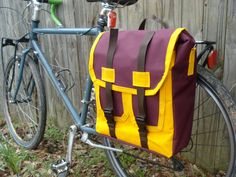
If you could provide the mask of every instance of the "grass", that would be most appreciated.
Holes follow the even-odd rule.
[[[21,165],[22,160],[18,154],[17,154],[15,149],[7,144],[1,144],[0,147],[0,154],[3,161],[3,165],[9,169],[13,174],[18,174],[20,173]]]
[[[7,140],[1,136],[0,137],[0,171],[7,173],[8,172],[11,174],[20,174],[22,169],[22,167],[26,161],[31,162],[37,159],[37,157],[32,153],[22,148],[17,147],[11,144],[11,139],[8,143]],[[31,164],[30,162],[29,164]]]
[[[56,141],[62,141],[64,136],[65,132],[61,130],[57,127],[50,121],[48,125],[45,133],[44,136],[45,139]]]
[[[17,175],[23,177],[52,177],[53,173],[50,168],[52,163],[57,161],[65,157],[67,148],[67,139],[65,135],[65,131],[58,128],[52,124],[49,124],[46,130],[44,139],[37,150],[31,151],[26,150],[15,145],[6,133],[3,133],[5,138],[0,137],[0,176],[15,176]],[[72,166],[69,177],[73,177],[77,176],[84,177],[115,177],[114,173],[112,172],[111,167],[106,158],[104,151],[100,149],[94,148],[82,143],[78,139],[77,138],[73,147],[72,162]],[[150,168],[147,169],[146,165],[142,164],[142,161],[135,161],[134,157],[124,154],[119,157],[122,159],[124,166],[129,165],[133,168],[129,172],[135,176],[143,177],[147,176],[151,176],[152,172],[158,172],[160,167]],[[195,170],[193,176],[199,176],[203,177],[207,176],[200,172]],[[172,173],[171,176],[187,177],[181,173]],[[160,171],[160,175],[167,176],[171,174],[167,171]],[[6,132],[6,127],[0,127],[0,131]],[[94,140],[98,141],[101,139],[97,138]]]
[[[16,145],[10,137],[7,130],[6,125],[3,127],[0,126],[0,132],[5,135],[0,137],[0,176],[16,176],[27,177],[31,176],[35,177],[39,176],[48,177],[52,177],[53,173],[50,168],[52,163],[57,161],[65,157],[66,153],[67,145],[67,131],[60,129],[54,125],[50,122],[47,127],[45,134],[45,138],[40,145],[37,150],[27,150]],[[80,141],[76,140],[74,147],[72,161],[73,159],[72,168],[70,171],[70,177],[78,176],[85,177],[101,176],[102,177],[114,177],[114,175],[110,168],[109,164],[106,158],[104,151],[100,149],[95,149],[81,143]]]

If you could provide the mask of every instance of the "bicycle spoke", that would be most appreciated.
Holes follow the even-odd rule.
[[[20,124],[23,124],[25,122],[23,121],[22,117],[24,117],[23,113],[22,116],[21,115],[22,112],[19,110],[19,107],[17,106],[17,111],[19,116],[18,117],[20,119]],[[23,128],[20,129],[21,132],[23,132],[24,135],[27,133],[25,131],[27,130]],[[16,126],[17,129],[16,130],[18,129],[17,126]],[[18,121],[17,124],[19,124]],[[23,127],[23,126],[20,126],[20,127]],[[22,139],[22,136],[20,138]],[[20,112],[21,112],[21,113]],[[19,126],[19,125],[18,125]]]
[[[208,97],[208,98],[204,100],[204,101],[199,104],[198,105],[198,106],[193,109],[195,110],[200,108],[198,107],[200,107],[210,99],[210,97]]]
[[[28,116],[22,109],[20,105],[19,107],[20,109],[23,114],[23,116],[26,121],[24,121],[26,124],[28,128],[25,127],[24,130],[25,128],[25,133],[24,133],[26,136],[27,137],[23,136],[25,137],[22,136],[21,138],[25,139],[26,141],[27,139],[32,137],[33,134],[34,136],[34,132],[38,131],[36,130],[38,129],[34,126],[35,131],[33,130],[32,131],[32,126],[30,125],[33,125],[28,122]]]
[[[37,126],[38,124],[31,118],[32,117],[28,115],[21,106],[21,104],[17,103],[17,104],[22,112],[28,119],[29,120],[35,125]],[[27,121],[26,121],[27,123],[29,122]]]
[[[206,119],[206,117],[209,121],[209,118],[216,118],[212,116],[218,114],[219,116],[220,112],[221,111],[214,113],[206,115],[203,116],[196,119],[196,118],[192,120],[194,121],[198,121],[202,119]]]

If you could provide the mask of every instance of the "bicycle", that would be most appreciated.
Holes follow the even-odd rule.
[[[91,136],[99,136],[92,125],[87,121],[88,109],[93,109],[94,103],[91,98],[92,90],[92,85],[91,78],[87,77],[85,92],[82,102],[83,104],[81,112],[78,112],[71,102],[66,93],[68,89],[67,85],[53,71],[42,51],[38,39],[38,35],[43,34],[52,34],[91,35],[95,36],[103,31],[107,24],[107,14],[112,11],[120,5],[124,6],[134,4],[136,0],[125,1],[105,0],[86,0],[89,2],[102,2],[102,8],[96,27],[88,28],[64,28],[55,14],[56,5],[61,4],[62,0],[26,0],[32,3],[33,7],[33,12],[30,32],[18,39],[2,38],[1,45],[1,52],[2,64],[4,72],[3,93],[4,112],[9,131],[16,143],[28,149],[35,149],[41,141],[45,130],[46,120],[46,106],[45,91],[39,69],[40,65],[47,74],[59,96],[72,117],[74,124],[70,127],[68,145],[66,158],[52,165],[53,170],[61,177],[67,175],[72,159],[72,154],[73,142],[78,133],[82,142],[88,144],[93,147],[105,149],[108,160],[117,176],[138,176],[141,170],[147,176],[163,176],[178,173],[188,175],[188,169],[192,165],[196,164],[203,168],[209,165],[212,173],[205,173],[208,175],[234,176],[236,171],[236,154],[235,150],[236,144],[236,106],[228,91],[219,80],[214,77],[207,69],[207,63],[213,52],[215,42],[203,41],[196,42],[196,45],[206,45],[197,58],[198,60],[196,94],[196,102],[193,125],[192,137],[188,147],[176,156],[170,159],[166,159],[136,148],[121,144],[104,137],[102,143],[91,140]],[[61,28],[39,28],[39,16],[42,3],[47,3],[51,4],[51,13],[53,21]],[[8,46],[13,46],[12,57],[7,60],[8,62],[5,69],[3,49]],[[209,159],[205,158],[205,154],[213,151],[216,156]],[[19,53],[19,43],[23,43],[27,46]]]

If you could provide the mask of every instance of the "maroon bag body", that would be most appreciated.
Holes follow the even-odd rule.
[[[89,72],[94,85],[96,96],[97,115],[96,124],[96,131],[101,134],[114,139],[161,154],[165,156],[170,157],[186,147],[189,141],[192,127],[196,81],[196,61],[195,56],[196,52],[194,40],[185,29],[179,28],[177,29],[164,29],[156,31],[117,31],[103,33],[98,36],[93,45],[90,53],[89,68]]]

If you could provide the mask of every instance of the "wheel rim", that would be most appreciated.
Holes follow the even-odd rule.
[[[13,94],[16,87],[17,74],[19,69],[19,60],[16,60],[16,63],[12,62],[10,68],[6,74],[5,91],[5,112],[7,120],[8,126],[13,137],[17,143],[22,145],[27,146],[33,143],[35,137],[38,132],[40,124],[39,120],[40,112],[40,107],[41,103],[40,102],[37,82],[35,85],[34,79],[34,75],[31,71],[30,65],[26,62],[24,69],[23,80],[20,87],[17,97],[16,101],[12,103],[13,99]],[[31,89],[33,90],[31,94]],[[27,57],[26,60],[27,61]]]

